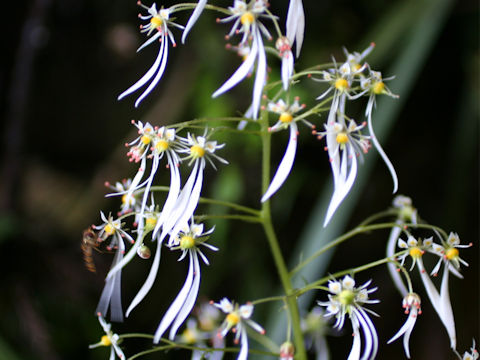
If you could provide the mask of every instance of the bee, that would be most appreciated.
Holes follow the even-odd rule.
[[[87,270],[91,272],[96,273],[96,268],[93,260],[92,251],[94,249],[100,252],[98,248],[100,244],[100,240],[98,236],[92,228],[90,227],[83,231],[83,236],[81,245],[81,249],[82,249],[85,266]]]

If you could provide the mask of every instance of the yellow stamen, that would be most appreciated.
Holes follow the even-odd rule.
[[[100,342],[102,346],[111,346],[112,344],[110,338],[106,335],[105,335],[101,337],[101,341]]]
[[[353,65],[352,68],[354,72],[356,72],[360,70],[361,66],[361,65],[357,63]]]
[[[150,217],[146,219],[146,223],[145,228],[147,231],[153,230],[154,229],[157,222],[157,218],[155,217]]]
[[[109,236],[113,234],[115,231],[115,227],[111,224],[109,223],[105,225],[104,229],[105,233]]]
[[[290,113],[284,112],[280,115],[279,120],[280,122],[289,124],[288,123],[292,122],[293,118],[293,117]]]
[[[160,140],[156,143],[155,148],[157,152],[162,152],[166,151],[169,147],[169,145],[167,141],[165,140]]]
[[[353,291],[349,290],[343,290],[339,293],[338,298],[339,302],[344,305],[351,305],[353,302],[355,298],[355,295]]]
[[[126,204],[128,201],[128,205],[132,205],[134,201],[134,199],[131,195],[129,198],[127,194],[124,194],[122,197],[122,204]]]
[[[250,12],[246,12],[241,16],[240,20],[242,24],[248,26],[253,23],[255,18],[253,14]]]
[[[416,247],[412,247],[409,251],[410,256],[413,258],[419,258],[423,255],[423,251],[420,248]]]
[[[182,335],[183,339],[184,339],[185,343],[189,344],[193,344],[195,343],[197,339],[194,332],[191,330],[187,328],[188,329],[185,329]]]
[[[372,88],[373,92],[378,95],[383,93],[385,88],[385,84],[381,81],[375,83]]]
[[[157,17],[152,17],[150,21],[151,24],[156,28],[158,28],[162,26],[163,22],[163,20],[161,18]]]
[[[349,140],[346,132],[341,132],[337,134],[336,139],[337,143],[342,144],[346,144]]]
[[[195,246],[195,241],[193,237],[191,236],[186,235],[180,238],[180,248],[183,250],[189,249]]]
[[[344,91],[348,89],[349,87],[348,81],[346,79],[340,78],[335,81],[335,88],[341,91]]]
[[[452,260],[458,258],[459,254],[459,253],[458,249],[454,248],[451,248],[447,250],[445,255],[448,260]]]
[[[237,313],[233,312],[234,313],[230,313],[226,316],[226,320],[230,328],[238,324],[240,320],[240,316]]]
[[[190,149],[191,155],[195,158],[200,158],[204,156],[205,152],[205,150],[199,145],[193,145]]]
[[[141,142],[146,145],[147,145],[151,142],[151,138],[149,136],[145,135],[144,134],[141,138]]]

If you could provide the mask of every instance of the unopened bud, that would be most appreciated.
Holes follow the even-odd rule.
[[[295,348],[292,342],[288,341],[287,341],[283,343],[280,348],[280,360],[293,360],[295,352]]]
[[[149,248],[145,245],[141,245],[137,250],[137,254],[143,259],[149,259],[151,256],[151,252]]]

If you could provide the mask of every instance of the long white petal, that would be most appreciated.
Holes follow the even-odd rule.
[[[401,232],[402,231],[400,226],[404,223],[400,220],[396,220],[396,224],[401,225],[399,226],[392,227],[387,244],[387,250],[386,248],[387,257],[391,257],[394,255],[397,242]],[[408,293],[408,291],[400,274],[397,270],[396,264],[389,262],[388,267],[389,272],[395,285],[404,298]]]
[[[248,355],[248,336],[245,328],[243,328],[242,327],[240,336],[241,340],[241,347],[237,360],[246,360]]]
[[[297,144],[297,134],[298,128],[296,124],[292,122],[290,125],[290,136],[288,145],[283,158],[268,188],[266,192],[262,197],[261,202],[265,202],[281,187],[288,176],[292,168],[294,161],[296,152]]]
[[[440,291],[440,309],[439,315],[446,329],[450,339],[450,345],[452,349],[456,349],[456,334],[454,317],[449,294],[449,271],[448,267],[452,265],[446,262],[444,269]]]
[[[156,73],[163,56],[163,49],[165,45],[165,38],[161,43],[161,45],[159,49],[159,52],[155,61],[151,68],[133,85],[118,96],[117,100],[120,100],[134,92],[145,85],[154,75]]]
[[[190,291],[192,284],[194,274],[193,263],[190,258],[188,274],[185,282],[182,288],[175,299],[172,303],[162,319],[155,333],[154,338],[154,343],[158,343],[160,339],[166,330],[174,320],[184,303],[187,296]]]
[[[359,308],[358,311],[361,315],[359,316],[359,320],[362,326],[363,331],[365,336],[365,346],[364,353],[361,360],[369,360],[375,358],[378,350],[378,338],[375,327],[365,311],[361,308]]]
[[[258,59],[254,84],[253,95],[252,107],[253,111],[253,119],[257,119],[262,97],[263,89],[265,82],[266,77],[267,69],[266,57],[262,38],[261,34],[258,28],[255,29],[254,39],[258,44]]]
[[[352,321],[353,333],[353,342],[352,347],[347,360],[359,360],[360,358],[361,344],[361,335],[359,329],[358,324],[356,321]]]
[[[389,344],[393,342],[399,338],[400,336],[404,335],[403,340],[403,344],[404,348],[407,358],[410,358],[409,343],[409,341],[410,335],[413,329],[417,319],[417,314],[418,314],[416,309],[412,307],[411,311],[406,321],[396,334],[389,340],[388,340],[387,344]]]
[[[150,290],[156,278],[159,266],[161,254],[161,248],[162,242],[158,241],[155,256],[152,263],[150,271],[145,282],[137,294],[132,301],[128,308],[126,312],[126,317],[128,317],[130,313],[144,298]]]
[[[304,9],[303,8],[302,0],[296,0],[297,8],[297,21],[295,37],[296,43],[296,55],[297,59],[299,57],[303,42],[304,35],[305,21]]]
[[[351,163],[349,171],[346,180],[342,179],[339,175],[337,181],[333,180],[336,182],[333,195],[329,205],[323,226],[326,227],[335,212],[348,193],[352,187],[357,173],[357,160],[355,155],[352,151]],[[334,170],[333,165],[332,166],[332,170]]]
[[[173,341],[178,329],[183,323],[190,313],[192,309],[195,304],[198,294],[200,283],[201,275],[200,270],[200,266],[197,254],[194,249],[193,251],[190,251],[190,261],[194,261],[194,278],[192,286],[183,305],[178,314],[170,330],[169,339]]]
[[[368,127],[370,135],[370,137],[375,147],[381,156],[387,167],[392,177],[393,183],[393,193],[396,193],[398,189],[398,178],[395,170],[391,162],[384,151],[377,139],[374,132],[372,124],[371,113],[370,111],[368,118]]]
[[[252,48],[247,58],[229,79],[217,90],[213,93],[212,97],[214,98],[220,95],[229,90],[236,85],[246,77],[251,70],[254,64],[258,51],[258,46],[254,40]]]
[[[194,11],[190,17],[186,25],[182,35],[182,43],[186,43],[185,42],[187,35],[200,16],[207,2],[207,0],[199,0],[199,1],[196,6]]]
[[[430,277],[426,271],[422,260],[421,258],[418,258],[417,261],[419,273],[430,301],[435,310],[440,309],[440,296],[435,286],[431,280]]]
[[[152,90],[157,84],[160,80],[163,75],[166,65],[168,57],[168,40],[165,36],[162,41],[161,51],[163,49],[160,66],[156,75],[148,87],[136,101],[135,103],[135,107],[138,107],[141,102]]]

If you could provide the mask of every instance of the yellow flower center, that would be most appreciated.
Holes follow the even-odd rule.
[[[253,14],[250,12],[246,12],[241,16],[240,21],[242,24],[243,25],[250,26],[248,25],[252,24],[255,18]]]
[[[420,258],[423,254],[422,250],[420,248],[416,247],[412,247],[409,251],[410,256],[413,258]]]
[[[346,132],[341,132],[337,134],[336,139],[337,143],[342,144],[346,144],[349,140]]]
[[[355,298],[355,295],[353,291],[349,290],[343,290],[339,293],[338,298],[339,302],[344,305],[351,305],[353,302]]]
[[[288,123],[292,122],[293,118],[293,117],[290,113],[284,112],[280,115],[279,120],[280,122],[289,124]]]
[[[110,223],[109,223],[105,225],[104,229],[105,233],[109,236],[112,235],[115,231],[115,227]]]
[[[199,158],[204,156],[205,154],[205,150],[199,145],[193,145],[190,149],[191,155],[195,158]]]
[[[357,63],[352,66],[352,70],[355,72],[359,70],[360,70],[361,66],[361,65]]]
[[[346,79],[340,78],[335,81],[335,88],[341,91],[344,91],[348,89],[349,87],[348,81]]]
[[[154,229],[157,222],[157,218],[155,217],[148,217],[146,220],[145,230],[149,231]]]
[[[188,344],[193,344],[195,343],[197,339],[194,332],[188,328],[184,330],[184,331],[182,334],[183,340]]]
[[[151,142],[151,138],[149,136],[145,135],[143,135],[140,140],[141,140],[141,142],[146,145],[147,145]]]
[[[158,28],[162,26],[163,22],[163,20],[161,18],[157,17],[152,17],[150,21],[151,24],[156,28]]]
[[[445,255],[448,260],[452,260],[458,258],[459,254],[459,253],[458,249],[454,248],[451,248],[447,250]]]
[[[157,152],[161,152],[166,151],[169,147],[169,145],[167,141],[165,140],[160,140],[156,143],[155,148]]]
[[[226,320],[227,322],[229,327],[232,327],[238,324],[240,320],[240,316],[237,313],[233,312],[234,313],[230,313],[226,316]]]
[[[134,198],[130,196],[129,198],[127,194],[124,194],[122,197],[122,204],[127,204],[128,201],[128,205],[132,205],[134,201]]]
[[[180,248],[183,250],[192,248],[195,244],[195,241],[193,237],[188,235],[184,235],[186,236],[181,237],[180,242]]]
[[[383,93],[385,88],[385,84],[381,81],[375,83],[372,88],[373,92],[378,95]]]
[[[101,341],[100,342],[102,346],[111,346],[112,344],[110,338],[106,335],[105,335],[101,337]]]

